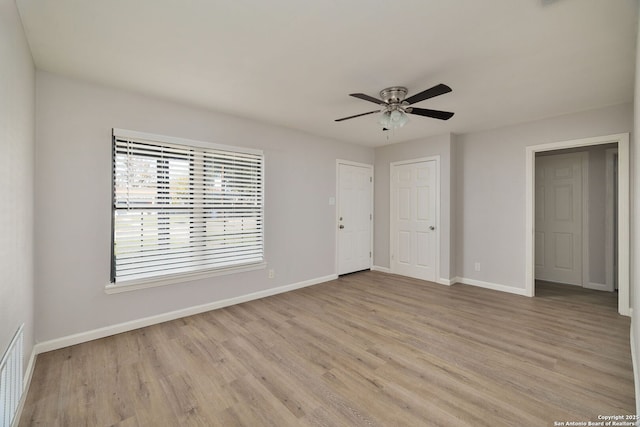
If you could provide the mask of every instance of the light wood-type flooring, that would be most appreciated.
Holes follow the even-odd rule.
[[[39,355],[19,426],[432,426],[545,426],[568,421],[597,421],[598,415],[634,414],[634,388],[629,342],[629,319],[616,314],[616,295],[567,286],[539,283],[535,299],[463,285],[445,286],[377,272],[361,272],[326,283],[113,336]]]

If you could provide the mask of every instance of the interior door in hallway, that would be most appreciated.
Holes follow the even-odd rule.
[[[373,170],[372,166],[347,163],[338,163],[338,219],[337,223],[338,229],[338,257],[337,267],[339,275],[371,268],[372,256],[372,184]]]
[[[436,281],[437,237],[438,187],[437,164],[436,160],[396,163],[391,165],[391,258],[390,262],[391,272],[420,279],[432,281]]]
[[[535,176],[536,181],[535,214],[535,278],[541,280],[583,286],[583,160],[586,153],[571,153],[558,155],[538,156],[535,160],[536,169]]]

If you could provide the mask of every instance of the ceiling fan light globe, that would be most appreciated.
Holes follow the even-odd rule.
[[[387,111],[383,111],[385,112],[382,112],[379,118],[379,124],[386,128],[390,128],[391,126],[391,122],[390,113]]]
[[[394,130],[403,127],[409,120],[406,114],[400,110],[396,109],[391,111],[384,111],[380,114],[379,119],[379,123],[382,127],[387,129]]]
[[[403,127],[409,120],[408,116],[406,114],[402,113],[400,113],[400,117],[398,119],[395,123],[397,127]]]

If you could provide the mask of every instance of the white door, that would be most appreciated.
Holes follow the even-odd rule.
[[[437,165],[436,160],[430,160],[413,163],[391,164],[391,272],[398,274],[425,280],[436,281],[437,224],[436,217],[438,206],[438,194]]]
[[[541,280],[583,286],[583,184],[583,153],[566,154],[535,157],[536,170],[535,175],[536,182],[535,211],[535,278]]]
[[[342,163],[338,163],[338,206],[337,210],[338,218],[337,224],[338,228],[338,274],[340,275],[371,268],[372,254],[371,244],[372,228],[372,167],[368,165],[357,165]]]

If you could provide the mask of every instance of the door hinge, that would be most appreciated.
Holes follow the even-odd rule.
[[[370,214],[370,220],[372,220],[372,214]]]
[[[370,182],[372,182],[372,177],[370,177]]]
[[[372,252],[369,252],[369,256],[371,259],[372,253]]]

